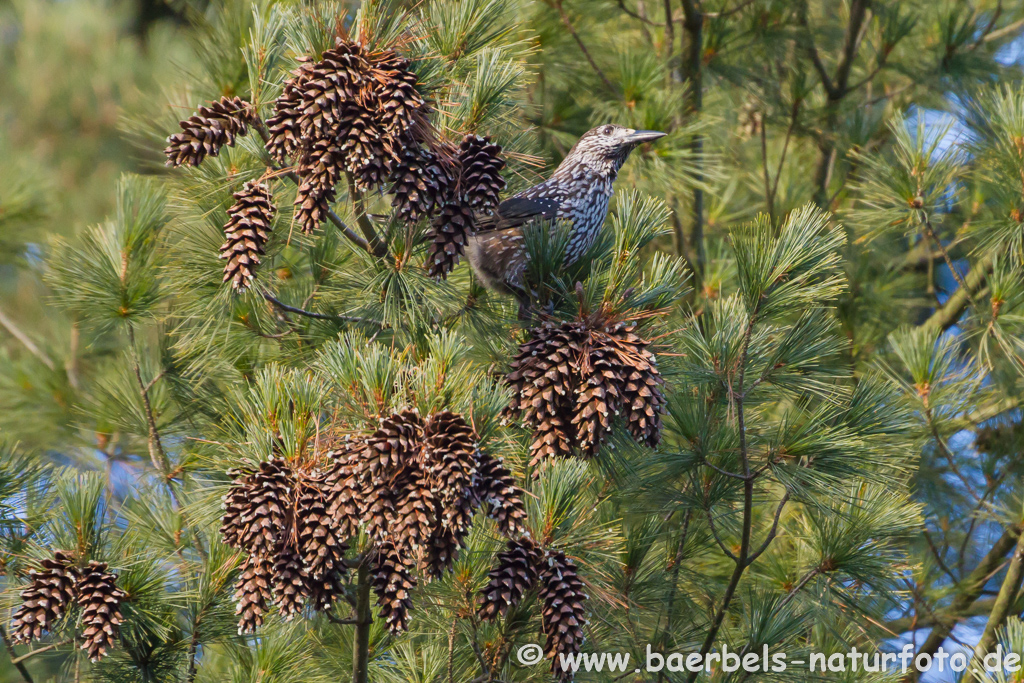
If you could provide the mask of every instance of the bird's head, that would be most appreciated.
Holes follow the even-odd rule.
[[[594,128],[583,135],[570,151],[563,162],[563,166],[581,164],[602,169],[606,168],[613,173],[617,172],[633,150],[642,143],[656,140],[666,135],[666,133],[650,130],[637,130],[613,124],[606,124]]]

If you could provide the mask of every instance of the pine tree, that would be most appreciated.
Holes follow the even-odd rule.
[[[726,1],[438,0],[417,4],[231,3],[188,3],[190,22],[149,49],[181,55],[184,71],[151,84],[131,132],[143,158],[170,162],[160,174],[128,175],[90,200],[113,210],[95,226],[53,225],[70,197],[22,180],[27,145],[14,141],[16,164],[0,169],[0,223],[17,254],[18,280],[48,321],[38,324],[23,305],[1,316],[4,363],[0,373],[0,573],[5,648],[21,679],[120,681],[290,680],[571,681],[562,654],[629,652],[629,672],[580,672],[581,681],[775,680],[773,675],[683,671],[629,674],[648,652],[839,652],[879,649],[893,634],[930,626],[916,650],[934,654],[964,617],[987,615],[974,654],[1020,645],[1020,420],[1024,91],[1002,48],[1020,34],[1020,9],[1005,4]],[[527,320],[512,298],[481,288],[462,256],[478,216],[545,176],[580,133],[602,122],[669,131],[663,143],[637,151],[623,169],[602,236],[585,257],[565,266],[566,225],[533,225],[525,229]],[[66,48],[21,18],[11,79],[0,79],[0,108],[23,130],[40,130],[60,105],[31,97],[40,67]],[[527,642],[544,648],[544,663],[521,667],[516,651]],[[883,672],[857,671],[846,680],[889,680]],[[60,138],[58,157],[87,142]]]

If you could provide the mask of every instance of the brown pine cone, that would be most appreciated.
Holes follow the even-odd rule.
[[[366,441],[368,452],[366,458],[370,475],[376,478],[386,476],[385,472],[392,472],[407,466],[414,465],[418,459],[423,438],[423,422],[416,410],[407,409],[381,420],[380,426]]]
[[[477,497],[488,508],[487,515],[496,521],[500,532],[511,539],[526,532],[527,511],[523,499],[525,494],[516,484],[511,472],[503,465],[502,461],[478,451],[478,480],[476,485]]]
[[[383,129],[392,140],[400,140],[406,138],[409,132],[425,124],[428,109],[424,99],[417,89],[418,78],[409,68],[411,62],[390,50],[386,50],[373,56],[370,61],[375,85],[375,94],[378,104],[378,114],[382,122]]]
[[[560,681],[570,681],[574,678],[572,670],[562,670],[559,655],[579,654],[584,641],[583,627],[586,623],[585,612],[586,595],[575,565],[563,552],[548,550],[539,575],[540,597],[544,604],[542,612],[542,629],[546,635],[545,656],[552,659],[552,671]]]
[[[461,143],[458,156],[461,168],[460,189],[466,205],[474,209],[490,212],[499,204],[501,191],[506,187],[506,182],[499,172],[505,167],[505,162],[501,157],[501,146],[490,143],[490,138],[468,133]]]
[[[625,378],[621,372],[616,351],[609,343],[607,335],[591,330],[585,349],[589,350],[587,361],[580,363],[580,377],[581,383],[576,400],[576,408],[572,423],[576,431],[578,446],[586,457],[594,457],[611,429],[612,414],[617,413],[622,403],[622,396],[619,389]]]
[[[358,440],[346,440],[328,453],[331,465],[325,480],[325,485],[327,492],[327,513],[337,527],[337,532],[340,538],[347,539],[358,535],[360,524],[366,516],[365,503],[361,495],[363,475],[367,465],[365,443]]]
[[[394,519],[389,522],[388,537],[400,551],[413,557],[419,557],[427,544],[434,526],[435,498],[428,481],[418,470],[410,473],[396,499]]]
[[[314,64],[308,70],[309,76],[299,87],[302,99],[300,106],[299,129],[304,140],[336,137],[347,125],[346,108],[361,103],[363,86],[368,76],[368,65],[361,47],[355,43],[336,39],[335,47],[324,52],[321,61]]]
[[[340,145],[345,159],[344,170],[350,174],[358,190],[364,192],[373,190],[386,182],[398,158],[399,148],[391,146],[373,111],[360,106],[351,106],[346,110],[347,116],[344,129],[339,137]]]
[[[302,92],[306,83],[310,79],[314,64],[309,62],[304,62],[293,72],[292,78],[286,82],[281,95],[275,103],[275,114],[266,121],[269,134],[266,149],[279,163],[286,164],[303,146],[303,142],[300,121],[303,101]]]
[[[273,573],[273,594],[280,613],[286,621],[291,621],[295,614],[301,612],[303,604],[308,594],[307,585],[307,575],[302,562],[302,558],[289,539],[279,548],[274,560]]]
[[[273,559],[264,554],[247,556],[236,585],[235,599],[237,603],[235,615],[239,617],[238,630],[239,635],[255,632],[262,624],[272,598],[272,584],[275,575]]]
[[[528,536],[508,541],[506,550],[498,553],[494,567],[489,572],[489,582],[480,592],[480,605],[477,615],[483,620],[493,620],[499,615],[504,616],[510,607],[517,606],[525,593],[534,587],[538,578],[538,570],[543,561],[543,552]]]
[[[458,530],[468,529],[471,516],[478,505],[475,487],[477,475],[477,436],[462,416],[448,411],[442,411],[431,416],[424,427],[423,438],[424,445],[423,466],[431,481],[444,512],[440,521],[448,527]]]
[[[346,569],[344,558],[348,546],[335,521],[327,512],[328,493],[324,475],[316,473],[300,481],[295,521],[303,565],[309,577],[319,579],[334,573],[344,573]]]
[[[450,169],[433,150],[414,145],[410,145],[404,149],[390,176],[392,200],[391,204],[401,219],[409,223],[414,223],[425,217],[433,216],[451,192],[454,184],[452,176],[454,169]]]
[[[421,570],[431,579],[441,578],[444,574],[452,569],[454,563],[458,558],[460,549],[465,547],[465,539],[469,532],[469,527],[461,530],[438,523],[432,530],[422,554],[420,565]],[[439,509],[435,512],[435,516],[439,516],[443,512]]]
[[[295,202],[295,219],[304,233],[310,234],[317,230],[326,219],[336,196],[336,186],[342,169],[343,155],[340,145],[333,139],[317,139],[303,155],[296,172],[301,179]]]
[[[272,555],[277,548],[279,536],[285,527],[286,511],[290,507],[291,493],[291,470],[282,458],[260,463],[259,470],[252,475],[252,482],[248,490],[249,509],[238,520],[243,531],[239,538],[243,547],[253,553]]]
[[[458,263],[464,253],[469,235],[474,231],[474,213],[471,208],[460,203],[446,203],[433,221],[431,229],[427,236],[431,241],[428,247],[427,268],[429,276],[441,279],[445,279]]]
[[[378,547],[374,560],[371,579],[372,587],[378,599],[377,603],[380,608],[380,614],[391,632],[397,634],[407,630],[409,623],[409,613],[412,608],[411,591],[416,586],[416,579],[405,565],[401,554],[391,542],[385,542]]]
[[[255,181],[245,183],[241,191],[234,194],[235,202],[228,210],[229,221],[223,226],[226,240],[220,249],[220,258],[228,260],[224,268],[223,282],[231,282],[234,290],[241,291],[249,287],[255,275],[255,268],[261,261],[276,212],[269,186]]]
[[[91,662],[97,662],[106,655],[108,648],[113,647],[114,641],[119,636],[119,626],[123,621],[120,605],[128,598],[127,594],[116,586],[117,575],[107,572],[107,563],[90,561],[77,585],[78,603],[82,609],[81,620],[83,628],[81,649],[85,650]]]
[[[609,330],[609,335],[616,340],[621,374],[625,378],[620,388],[628,429],[635,440],[653,448],[661,441],[661,416],[665,410],[666,399],[663,392],[664,381],[657,368],[657,357],[648,349],[649,343],[634,333],[635,325],[620,322]]]
[[[222,146],[234,146],[237,137],[247,135],[249,125],[255,125],[256,119],[255,111],[251,104],[237,97],[231,98],[223,97],[207,106],[200,106],[197,113],[186,120],[180,122],[181,132],[170,136],[164,152],[167,158],[166,165],[175,167],[185,164],[197,166],[208,156],[217,156]]]
[[[43,559],[40,570],[31,570],[29,574],[30,584],[20,593],[21,603],[13,614],[11,638],[14,643],[27,643],[41,638],[44,632],[52,630],[53,625],[74,601],[77,595],[77,585],[80,574],[78,569],[73,564],[73,557],[69,553],[57,550],[52,559]]]
[[[571,423],[575,412],[576,391],[579,383],[579,359],[587,332],[579,323],[564,323],[560,325],[549,322],[533,330],[530,340],[522,345],[505,380],[513,391],[513,399],[508,412],[514,416],[521,413],[525,422],[534,428],[534,441],[531,447],[531,466],[537,466],[549,457],[570,457],[575,447],[575,431]]]

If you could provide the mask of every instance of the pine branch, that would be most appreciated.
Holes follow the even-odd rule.
[[[373,255],[379,258],[387,256],[388,248],[380,239],[375,230],[366,211],[364,197],[357,187],[351,174],[347,172],[346,176],[348,184],[350,197],[352,198],[356,216],[357,223],[367,242],[367,250]]]
[[[1021,535],[1021,529],[1018,524],[1007,528],[970,574],[957,585],[957,593],[949,606],[936,615],[936,623],[924,642],[917,651],[918,655],[925,653],[933,655],[949,635],[957,620],[964,615],[983,592],[985,584],[1003,563],[1007,553],[1018,544],[1018,539]],[[919,676],[919,671],[913,674],[915,681]]]
[[[583,42],[564,9],[562,0],[553,0],[554,6],[557,10],[563,23],[577,44],[581,51],[593,70],[600,78],[607,89],[611,92],[618,92],[616,88],[597,64],[586,46]]]
[[[1010,614],[1019,593],[1024,575],[1024,533],[1018,537],[1016,548],[1006,574],[994,603],[981,638],[974,650],[975,661],[982,661],[997,643],[997,631],[1003,624]],[[973,683],[976,679],[973,669],[969,669],[963,678],[961,683]]]
[[[923,325],[937,327],[944,332],[956,324],[970,303],[972,294],[981,291],[993,266],[992,257],[986,257],[976,263],[964,279],[965,286],[959,288],[948,298],[946,302],[929,317]]]
[[[356,585],[357,593],[355,614],[357,621],[356,635],[353,639],[353,670],[352,683],[368,683],[370,636],[370,631],[372,623],[372,613],[370,602],[369,557],[364,557],[358,568]]]
[[[373,324],[378,325],[380,324],[366,319],[356,317],[319,313],[288,305],[268,293],[261,293],[264,299],[275,306],[284,311],[315,319],[337,322]]]
[[[55,369],[55,365],[51,358],[35,344],[0,308],[0,324],[26,348],[31,354],[35,356],[51,371]]]

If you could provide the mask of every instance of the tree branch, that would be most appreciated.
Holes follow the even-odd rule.
[[[971,573],[958,584],[957,593],[948,607],[936,615],[935,624],[925,641],[917,651],[919,655],[923,653],[934,655],[938,648],[950,634],[957,619],[962,617],[982,593],[986,583],[999,568],[1008,552],[1017,545],[1021,532],[1020,526],[1015,525],[1007,528]],[[914,672],[914,678],[918,678],[918,673]]]
[[[319,313],[288,305],[282,302],[273,296],[267,293],[262,293],[263,298],[270,303],[284,311],[315,319],[338,322],[361,323],[369,323],[374,322],[365,319],[354,317]]]
[[[31,354],[35,356],[51,371],[55,369],[55,365],[51,358],[35,344],[0,308],[0,324],[26,348]]]
[[[942,307],[937,309],[927,320],[923,325],[938,327],[941,331],[945,331],[956,324],[970,303],[972,293],[977,293],[982,289],[993,266],[991,258],[986,256],[971,269],[964,280],[965,286],[959,288],[950,296]]]
[[[981,638],[974,650],[974,661],[979,662],[991,651],[997,640],[997,631],[1009,615],[1019,593],[1024,575],[1024,533],[1017,539],[1017,544],[1008,569],[994,603]],[[961,679],[961,683],[973,683],[976,679],[973,668],[968,670],[965,676]]]
[[[758,550],[751,554],[747,561],[748,566],[752,564],[759,557],[764,553],[772,541],[777,535],[778,528],[782,512],[790,496],[788,491],[780,501],[775,513],[772,526],[765,540]]]
[[[366,240],[368,252],[379,258],[387,257],[388,251],[387,245],[382,242],[376,232],[366,212],[364,197],[358,188],[351,173],[346,173],[349,190],[349,194],[352,199],[355,210],[357,223]]]
[[[617,92],[617,88],[612,83],[597,64],[575,29],[563,6],[562,0],[553,0],[553,5],[557,10],[563,23],[577,44],[586,59],[596,74],[600,77],[606,88],[611,92]]]

